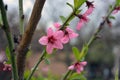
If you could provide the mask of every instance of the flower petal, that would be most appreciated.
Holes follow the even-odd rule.
[[[77,68],[76,70],[78,74],[82,73],[80,72],[83,71],[83,67],[79,67],[81,68]]]
[[[47,33],[48,38],[49,36],[53,35],[54,32],[53,32],[52,28],[48,28]]]
[[[54,48],[60,49],[63,49],[63,46],[61,41],[60,40],[56,40],[58,41],[55,41],[54,46],[53,44]]]
[[[48,37],[46,36],[44,36],[39,39],[39,43],[43,45],[47,45],[48,41]]]
[[[53,50],[53,44],[49,43],[48,42],[46,50],[48,54],[51,54]]]
[[[82,21],[81,19],[78,23],[76,28],[78,29],[76,30],[80,30],[82,27],[84,23],[83,19]]]
[[[59,29],[61,25],[59,25],[61,24],[57,22],[53,24],[55,27],[55,28]]]
[[[71,38],[75,38],[78,37],[79,34],[75,33],[71,33],[69,36],[70,40]]]
[[[67,27],[66,30],[69,34],[68,34],[70,39],[73,38],[77,37],[79,35],[76,33],[71,29]]]
[[[75,66],[74,68],[74,65],[72,65],[67,68],[70,70],[74,70]]]
[[[90,15],[93,11],[94,7],[92,6],[90,6],[86,12],[85,11],[84,16],[86,16]]]
[[[64,33],[62,32],[64,31],[58,30],[60,31],[56,31],[54,34],[54,37],[57,39],[61,39],[62,38]]]
[[[80,65],[84,66],[87,65],[87,62],[85,61],[81,62],[80,61]]]
[[[69,42],[69,36],[65,35],[61,40],[61,42],[65,44]]]
[[[73,33],[74,31],[71,29],[67,27],[65,30],[69,33]]]

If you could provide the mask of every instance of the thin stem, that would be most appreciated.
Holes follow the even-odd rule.
[[[0,1],[0,6],[1,12],[3,23],[4,24],[3,27],[2,27],[6,34],[6,35],[8,42],[10,53],[10,58],[12,65],[12,75],[14,80],[18,80],[17,70],[16,66],[15,62],[16,64],[15,60],[16,62],[15,57],[15,53],[13,52],[14,48],[12,35],[11,34],[10,29],[7,18],[6,12],[3,1],[1,0]]]
[[[68,76],[70,75],[72,71],[70,70],[68,70],[65,75],[62,79],[63,80],[67,80]]]
[[[23,0],[19,0],[19,20],[20,32],[21,35],[24,34],[24,20],[23,7]]]
[[[27,80],[31,80],[32,77],[37,68],[42,60],[44,60],[45,55],[46,57],[46,53],[45,49],[42,53],[42,54],[38,61],[34,67],[31,73],[27,79]]]
[[[63,24],[61,28],[61,30],[64,29],[67,23],[70,22],[71,19],[74,15],[75,11],[73,12],[72,12]]]
[[[109,12],[105,18],[100,24],[98,28],[94,34],[93,35],[88,42],[87,46],[88,44],[88,48],[94,41],[95,40],[96,40],[98,34],[102,29],[106,21],[106,19],[107,21],[109,17],[113,11],[115,7],[115,5]]]
[[[87,44],[88,46],[89,48],[90,46],[96,39],[98,34],[102,29],[102,28],[104,25],[104,24],[111,14],[114,9],[115,5],[110,11],[106,17],[100,24],[98,28],[91,38],[90,39]],[[70,71],[72,70],[68,70],[66,74],[65,75],[62,80],[67,80],[67,79],[71,73]],[[84,49],[84,48],[83,47],[83,49]],[[81,49],[81,51],[82,51],[82,50]],[[85,55],[84,54],[84,56],[85,56]]]

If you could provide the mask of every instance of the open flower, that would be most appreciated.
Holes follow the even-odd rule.
[[[75,71],[79,74],[84,70],[84,66],[88,63],[85,61],[81,62],[78,62],[68,67],[69,70],[77,70]]]
[[[73,31],[73,30],[68,27],[67,26],[65,30],[63,30],[63,34],[64,33],[62,40],[61,38],[61,42],[65,44],[69,42],[71,40],[69,39],[75,38],[79,35]],[[56,27],[59,31],[61,25],[58,23],[54,23],[55,29]]]
[[[93,12],[94,6],[92,3],[94,2],[92,2],[86,1],[87,6],[88,8],[86,12],[82,15],[78,15],[76,16],[80,18],[80,21],[78,23],[76,28],[78,29],[76,30],[80,30],[84,23],[88,22],[89,20],[90,19],[86,16],[88,16]]]
[[[93,2],[86,1],[86,6],[87,4],[88,10],[86,12],[87,15],[90,15],[93,11],[94,7]]]
[[[70,39],[78,37],[78,34],[76,33],[71,29],[67,27],[64,31],[64,35],[62,39],[61,40],[63,44],[64,42],[64,44],[69,42]]]
[[[39,39],[39,43],[43,45],[44,45],[48,46],[46,48],[47,53],[52,53],[52,52],[54,48],[61,49],[63,48],[62,41],[61,43],[61,39],[63,36],[63,32],[59,30],[60,31],[53,32],[53,31],[50,27],[47,31],[47,36],[44,36]]]
[[[0,71],[11,71],[12,69],[11,64],[1,63],[0,64]]]
[[[84,23],[88,22],[89,20],[89,19],[86,14],[82,14],[84,15],[79,15],[77,16],[81,19],[80,20],[77,25],[76,29],[79,30],[80,30]]]

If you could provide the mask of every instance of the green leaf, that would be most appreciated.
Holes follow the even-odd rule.
[[[84,57],[85,57],[88,51],[88,46],[89,45],[85,44],[82,49],[81,54],[80,52],[80,57],[79,57],[81,61]]]
[[[8,61],[5,63],[11,64],[10,57],[10,52],[8,47],[6,47],[6,50],[5,50]]]
[[[110,19],[114,19],[115,21],[115,17],[113,16],[109,16]]]
[[[2,26],[2,17],[0,12],[0,27]],[[1,12],[1,11],[0,11]]]
[[[116,0],[116,6],[120,6],[120,0]]]
[[[78,5],[79,1],[80,0],[74,0],[74,8],[76,9]]]
[[[49,65],[50,64],[50,60],[49,59],[45,59],[45,63]]]
[[[85,76],[82,74],[75,73],[73,74],[69,77],[69,80],[87,80]]]
[[[61,19],[63,23],[67,20],[66,19],[64,16],[60,16],[60,20]]]
[[[72,8],[74,11],[74,8],[72,4],[68,3],[65,3]]]
[[[119,80],[119,74],[118,76],[119,70],[117,68],[115,75],[115,80]]]
[[[78,48],[74,47],[73,46],[72,50],[76,59],[79,61],[80,52],[79,52]]]
[[[28,58],[32,55],[32,51],[30,49],[27,53],[27,58]]]
[[[81,7],[81,5],[87,0],[74,0],[74,7],[76,10]]]

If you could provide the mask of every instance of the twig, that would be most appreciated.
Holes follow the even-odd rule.
[[[31,80],[32,77],[35,71],[42,60],[44,60],[45,54],[46,56],[46,52],[47,51],[43,50],[42,54],[35,66],[34,66],[32,71],[28,78],[27,79],[27,80]]]
[[[31,16],[27,25],[27,27],[21,41],[17,49],[18,54],[17,57],[17,64],[18,70],[19,80],[23,80],[23,76],[24,72],[25,64],[26,55],[28,51],[28,48],[32,39],[32,37],[33,35],[39,20],[41,17],[41,12],[43,8],[44,4],[46,0],[36,0],[33,8]]]
[[[15,60],[16,62],[15,58],[15,54],[13,50],[14,50],[14,48],[13,39],[11,34],[10,29],[8,22],[5,8],[4,4],[2,0],[0,0],[0,6],[1,12],[3,23],[3,27],[2,27],[5,32],[8,42],[10,53],[10,58],[12,65],[12,75],[14,80],[18,80],[18,76],[17,71],[16,64]]]
[[[97,38],[98,33],[101,31],[105,23],[111,14],[114,9],[115,6],[114,6],[107,15],[105,19],[101,22],[98,28],[91,38],[90,39],[87,44],[88,47],[92,46],[91,45]],[[68,72],[72,70],[68,70],[66,73],[66,74],[63,78],[62,80],[67,80],[68,76],[71,74]],[[83,49],[84,49],[84,48],[83,47]],[[82,50],[81,49],[81,51],[82,51]]]
[[[23,7],[23,0],[19,0],[19,22],[20,30],[20,34],[23,35],[24,33],[24,20]]]

